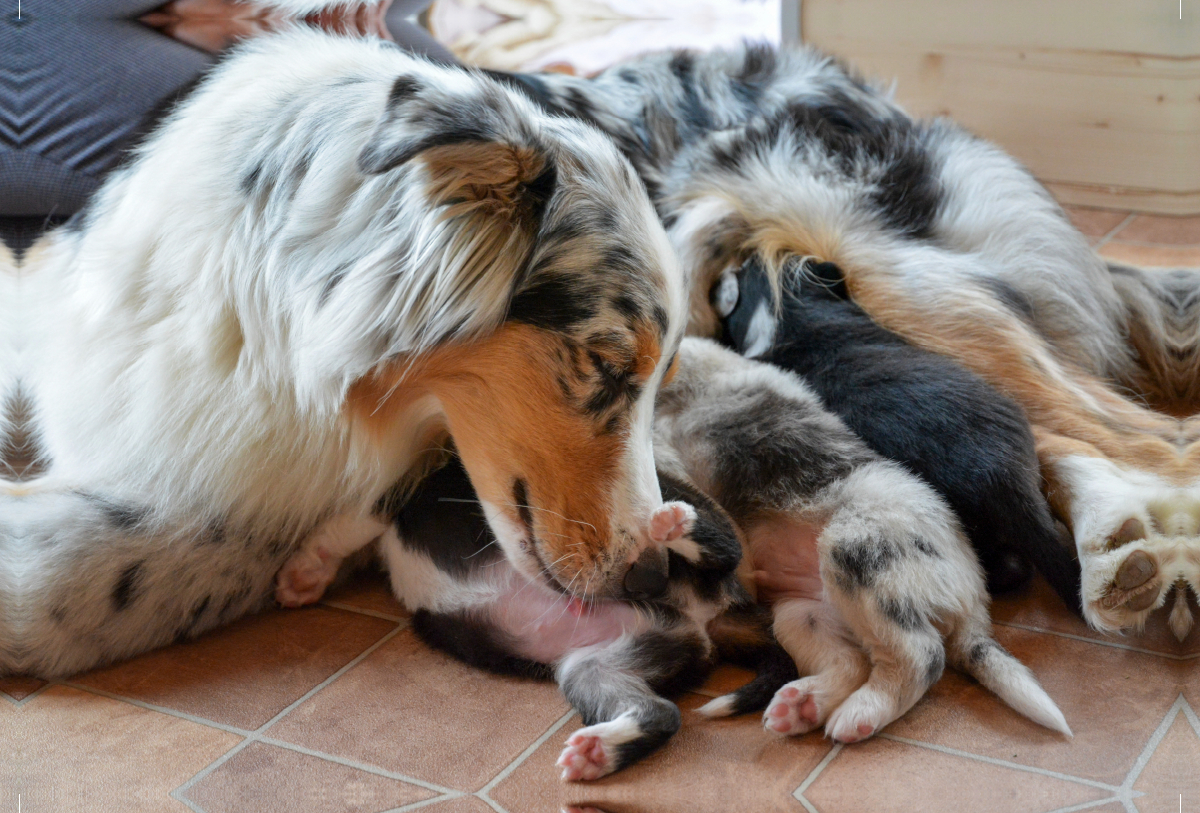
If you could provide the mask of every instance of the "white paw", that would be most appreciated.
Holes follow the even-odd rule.
[[[824,718],[824,713],[818,701],[817,680],[811,676],[787,684],[778,691],[764,712],[763,725],[767,730],[793,736],[807,733],[820,725]]]
[[[831,713],[825,727],[827,736],[838,742],[852,743],[867,739],[895,719],[895,702],[868,685],[864,685],[857,690],[843,703]]]
[[[602,734],[588,733],[597,727],[583,728],[571,736],[555,764],[563,768],[561,779],[565,781],[585,781],[597,779],[613,771],[611,755],[606,750]]]
[[[276,582],[275,600],[284,607],[294,608],[313,603],[319,600],[336,575],[339,562],[321,547],[301,549],[286,562],[277,575]]]
[[[679,501],[666,503],[654,512],[651,518],[650,527],[651,537],[654,542],[669,542],[674,541],[688,534],[691,530],[696,518],[696,512],[693,507],[685,503]]]

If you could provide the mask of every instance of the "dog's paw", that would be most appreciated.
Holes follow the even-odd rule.
[[[825,727],[826,735],[837,742],[846,743],[854,743],[869,738],[896,718],[894,700],[879,692],[869,685],[864,685],[854,692],[836,709],[830,715]]]
[[[292,608],[314,603],[322,597],[326,589],[336,576],[338,561],[320,547],[310,549],[301,549],[286,562],[277,575],[276,582],[275,599],[281,606]]]
[[[603,726],[593,726],[579,730],[569,738],[556,763],[562,770],[561,779],[565,781],[585,781],[597,779],[614,771],[612,756],[606,749],[602,732],[597,733],[593,730]]]
[[[811,676],[787,684],[778,691],[764,712],[763,725],[767,730],[786,735],[801,735],[807,733],[820,725],[824,717],[818,698],[817,680]]]
[[[650,528],[652,540],[656,542],[671,542],[687,535],[691,530],[697,516],[694,508],[686,503],[676,501],[666,503],[655,511],[651,519]]]

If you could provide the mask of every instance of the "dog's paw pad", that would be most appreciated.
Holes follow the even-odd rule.
[[[569,738],[556,763],[563,770],[561,776],[564,781],[585,781],[597,779],[612,771],[612,761],[605,749],[604,742],[600,736],[587,733],[587,729],[582,729]]]
[[[696,518],[696,513],[694,507],[682,502],[669,502],[657,509],[651,518],[650,529],[652,540],[656,542],[669,542],[681,538],[689,533]]]
[[[314,550],[302,550],[286,562],[277,575],[276,581],[275,600],[284,607],[299,607],[316,602],[322,597],[326,589],[336,576],[338,562],[332,559],[328,553],[318,548]]]
[[[787,735],[800,735],[806,733],[819,725],[821,716],[819,707],[811,691],[806,691],[802,685],[803,681],[798,681],[782,688],[778,691],[764,713],[764,727],[768,730]]]

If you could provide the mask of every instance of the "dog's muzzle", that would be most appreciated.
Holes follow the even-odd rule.
[[[635,600],[648,600],[661,597],[666,591],[668,583],[668,550],[664,547],[651,546],[644,550],[626,574],[624,580],[624,587],[628,598]]]

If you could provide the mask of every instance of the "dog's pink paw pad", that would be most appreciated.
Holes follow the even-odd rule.
[[[655,511],[651,519],[650,528],[652,540],[656,542],[668,542],[676,540],[687,534],[691,529],[696,517],[695,509],[685,503],[679,502],[671,502],[665,504]]]
[[[564,768],[560,777],[566,781],[587,781],[597,779],[611,771],[611,761],[605,751],[603,742],[600,737],[577,732],[567,742],[556,763],[560,767]]]
[[[780,689],[769,705],[764,715],[764,725],[767,729],[784,734],[804,734],[816,727],[820,721],[820,709],[810,693],[803,691],[798,687],[789,685]]]
[[[338,562],[331,561],[329,553],[319,548],[315,551],[300,551],[285,563],[277,575],[275,596],[276,602],[285,607],[298,607],[313,603],[319,600],[336,575]]]

